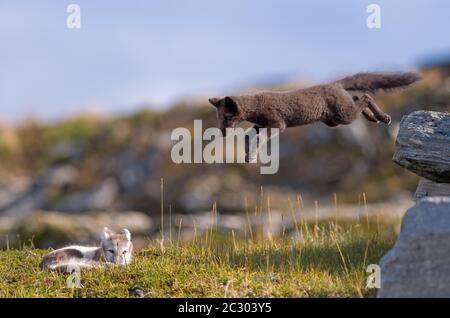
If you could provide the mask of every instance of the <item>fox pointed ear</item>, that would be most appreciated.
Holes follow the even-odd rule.
[[[111,230],[108,227],[104,227],[103,230],[101,237],[102,240],[105,240],[109,239],[112,234]]]
[[[130,241],[131,241],[131,234],[129,230],[125,228],[121,230],[121,232],[126,235],[127,240]]]
[[[221,99],[222,98],[213,97],[215,98],[209,98],[208,100],[213,106],[218,107],[220,103]]]

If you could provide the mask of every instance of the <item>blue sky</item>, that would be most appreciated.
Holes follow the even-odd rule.
[[[450,53],[450,2],[442,0],[377,0],[314,0],[308,1],[290,0],[232,0],[222,1],[200,0],[95,1],[90,0],[54,1],[26,0],[8,1],[0,0],[0,118],[19,120],[31,115],[47,120],[54,119],[89,110],[111,113],[129,112],[144,104],[159,108],[186,97],[194,98],[230,92],[257,83],[279,78],[321,81],[354,72],[376,70],[413,70],[421,59]],[[66,8],[71,2],[81,6],[81,30],[71,30],[66,27]],[[372,2],[381,6],[382,29],[368,29],[366,8]]]

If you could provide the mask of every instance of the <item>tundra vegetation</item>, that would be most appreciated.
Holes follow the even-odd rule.
[[[399,225],[398,210],[405,212],[420,178],[391,162],[401,116],[423,109],[444,112],[450,111],[450,65],[446,63],[424,65],[420,70],[423,80],[411,89],[374,95],[377,105],[392,116],[391,126],[381,126],[359,118],[349,126],[329,128],[320,123],[286,130],[280,137],[279,171],[275,174],[263,175],[256,164],[175,164],[171,158],[171,132],[178,127],[186,127],[194,139],[194,120],[201,119],[204,127],[217,127],[216,115],[207,101],[181,102],[166,110],[152,111],[149,104],[137,113],[112,117],[86,114],[56,122],[44,122],[31,118],[14,125],[0,121],[0,297],[125,297],[137,295],[148,297],[265,296],[336,297],[340,296],[369,297],[376,295],[376,290],[366,288],[367,265],[377,263],[393,244]],[[50,246],[56,248],[66,244],[98,244],[98,232],[108,221],[112,228],[128,227],[133,235],[133,243],[137,248],[134,261],[126,267],[107,267],[81,273],[81,289],[66,288],[66,276],[39,269],[38,264]],[[314,219],[314,206],[306,220],[298,216],[307,214],[304,209],[296,209],[296,221],[291,213],[288,200],[300,193],[308,204],[319,201],[318,218]],[[253,206],[270,197],[270,209],[263,208],[264,222],[254,222]],[[219,224],[206,229],[202,221],[216,201]],[[361,193],[367,193],[367,210],[373,205],[386,205],[381,214],[365,213],[365,206],[360,214],[350,213],[366,202]],[[161,179],[164,179],[164,241],[160,238]],[[333,193],[337,193],[341,217],[322,218],[326,211],[334,211]],[[257,89],[290,89],[303,87],[300,82],[276,87],[261,87]],[[271,221],[278,226],[276,235],[266,235]],[[250,221],[246,227],[247,212],[244,207],[248,199]],[[232,231],[236,223],[245,230]],[[225,221],[235,220],[230,228]],[[250,128],[249,123],[242,123],[244,129]]]
[[[32,242],[13,249],[0,251],[0,297],[133,297],[137,295],[147,297],[374,297],[377,289],[367,288],[366,283],[369,275],[366,271],[369,264],[376,264],[393,244],[398,228],[398,221],[367,217],[353,221],[337,220],[310,222],[299,222],[294,233],[284,233],[278,238],[263,237],[264,227],[253,227],[246,238],[238,238],[233,233],[225,234],[217,232],[214,226],[202,235],[196,236],[189,242],[181,242],[174,233],[172,241],[153,240],[146,248],[138,250],[132,263],[126,266],[108,267],[92,269],[80,272],[81,288],[67,288],[67,276],[39,269],[38,265],[45,250],[34,248]]]

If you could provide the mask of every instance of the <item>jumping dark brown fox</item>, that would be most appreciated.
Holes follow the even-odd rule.
[[[256,131],[261,128],[278,128],[281,133],[285,128],[305,125],[320,121],[328,126],[333,127],[352,123],[361,112],[368,121],[377,123],[381,122],[387,124],[391,123],[391,117],[381,110],[369,93],[374,93],[380,90],[387,91],[408,86],[420,80],[420,76],[415,73],[361,73],[324,85],[319,85],[307,88],[288,91],[264,91],[251,94],[218,98],[210,98],[209,102],[216,107],[219,127],[225,137],[227,128],[234,128],[244,120],[253,123]]]

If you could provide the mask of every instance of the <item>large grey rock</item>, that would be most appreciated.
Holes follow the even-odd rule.
[[[30,180],[17,181],[17,184],[12,184],[7,187],[0,187],[0,216],[25,216],[33,213],[38,207],[42,206],[46,199],[45,188],[41,187],[37,182],[33,182]]]
[[[400,234],[393,248],[380,260],[381,274],[381,288],[378,293],[378,297],[450,297],[450,197],[432,197],[419,200],[415,206],[408,210],[404,217]]]
[[[450,183],[437,183],[430,180],[424,179],[420,181],[418,186],[414,195],[414,200],[418,200],[427,197],[446,196],[450,197]]]
[[[51,167],[45,170],[32,180],[19,180],[12,184],[6,187],[0,187],[0,215],[9,216],[25,216],[33,213],[37,210],[44,208],[48,206],[48,197],[49,189],[56,188],[75,183],[78,177],[78,171],[74,166],[68,165],[62,165],[60,166]]]
[[[416,111],[402,118],[399,131],[396,142],[396,147],[393,161],[405,168],[419,175],[431,180],[438,182],[450,182],[450,114],[437,112],[425,111]]]
[[[45,206],[46,210],[54,210],[62,212],[80,212],[93,211],[110,210],[118,194],[119,188],[115,180],[111,178],[104,180],[101,184],[90,190],[81,191],[67,196],[59,202]]]

